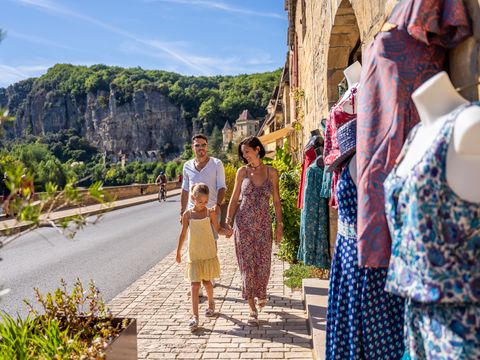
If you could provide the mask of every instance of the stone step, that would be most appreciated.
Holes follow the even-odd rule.
[[[327,320],[326,318],[328,302],[328,291],[329,281],[313,278],[309,278],[302,281],[302,292],[307,314],[307,319],[310,333],[312,337],[314,359],[319,360],[325,360],[326,340],[326,326]]]

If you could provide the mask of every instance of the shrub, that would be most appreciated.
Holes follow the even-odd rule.
[[[42,308],[41,315],[30,303],[26,302],[30,309],[30,315],[23,321],[19,316],[15,319],[5,313],[1,316],[0,329],[0,359],[81,359],[86,358],[93,359],[104,358],[107,345],[128,325],[128,319],[114,327],[112,323],[112,316],[106,307],[98,289],[90,282],[88,289],[84,289],[82,283],[77,279],[71,293],[67,293],[67,285],[62,278],[61,285],[54,293],[47,293],[44,298],[36,288],[36,298]]]
[[[289,287],[293,289],[300,289],[302,286],[302,279],[308,278],[312,278],[329,279],[329,270],[324,269],[320,269],[310,265],[305,265],[302,263],[291,264],[290,268],[284,271],[284,278],[285,276],[284,284]]]

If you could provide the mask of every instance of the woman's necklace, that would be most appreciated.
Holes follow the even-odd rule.
[[[254,165],[249,164],[249,168],[251,169],[250,176],[253,176],[254,175],[254,171],[259,168],[262,164],[261,162],[256,166],[252,166]]]

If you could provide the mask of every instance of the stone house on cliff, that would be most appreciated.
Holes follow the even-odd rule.
[[[222,130],[223,140],[223,146],[224,150],[228,148],[230,143],[231,144],[239,143],[243,138],[256,135],[260,127],[262,120],[261,118],[254,118],[248,110],[243,110],[242,112],[236,120],[232,126],[227,120]]]

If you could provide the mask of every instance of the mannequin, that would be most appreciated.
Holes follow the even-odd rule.
[[[357,184],[357,169],[356,158],[356,154],[354,154],[350,160],[348,164],[349,172],[352,179],[356,186]]]
[[[407,152],[397,168],[397,175],[404,178],[418,161],[430,147],[450,113],[460,106],[469,102],[459,95],[454,88],[445,72],[441,72],[428,80],[423,84],[412,94],[412,98],[417,108],[422,125],[418,129]],[[480,144],[478,140],[480,136],[480,107],[475,106],[463,110],[459,115],[455,124],[452,137],[447,156],[447,182],[454,192],[465,200],[475,202],[480,201],[480,160]]]
[[[349,66],[344,70],[344,74],[348,85],[348,89],[343,96],[339,103],[341,103],[349,97],[354,86],[357,85],[360,79],[361,69],[361,64],[357,61]],[[344,111],[353,114],[354,110],[350,102],[345,102],[343,106]]]

